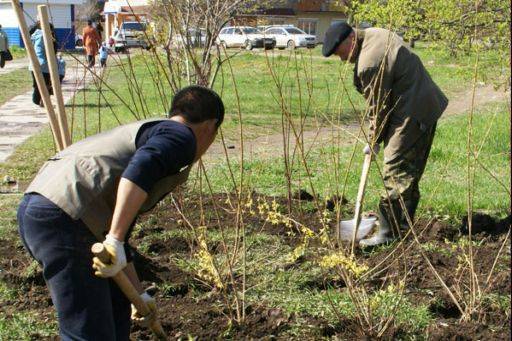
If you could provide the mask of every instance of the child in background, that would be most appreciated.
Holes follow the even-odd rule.
[[[103,42],[99,50],[100,60],[100,64],[102,68],[106,67],[106,63],[108,56],[108,47],[107,47],[105,42]]]
[[[65,76],[66,63],[62,56],[62,53],[58,53],[57,55],[58,69],[60,84],[63,80]]]

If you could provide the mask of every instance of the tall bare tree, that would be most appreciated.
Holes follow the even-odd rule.
[[[285,6],[290,2],[286,0],[236,0],[232,1],[220,0],[155,0],[151,13],[154,24],[154,31],[151,37],[154,41],[154,45],[163,47],[166,53],[167,61],[171,75],[171,85],[174,89],[178,89],[183,78],[187,83],[211,86],[215,79],[216,72],[222,63],[222,49],[214,43],[221,28],[241,14],[255,14],[263,9],[278,6]],[[214,59],[218,63],[213,63]]]
[[[95,21],[100,19],[101,9],[98,1],[88,0],[85,3],[76,7],[76,16],[77,20],[84,21],[91,19],[89,20],[95,20]]]

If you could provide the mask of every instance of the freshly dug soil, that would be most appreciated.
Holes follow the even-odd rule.
[[[167,203],[158,206],[151,214],[140,218],[140,227],[132,238],[131,243],[145,252],[135,252],[134,260],[140,276],[146,286],[159,287],[152,290],[157,298],[160,321],[171,339],[187,339],[189,335],[201,340],[220,339],[290,339],[288,332],[292,325],[303,324],[315,333],[301,335],[298,339],[315,339],[321,337],[344,339],[365,339],[364,332],[360,330],[357,321],[347,318],[334,323],[307,315],[287,314],[278,307],[269,306],[266,302],[249,302],[246,308],[246,321],[242,326],[230,321],[230,312],[226,307],[221,294],[200,281],[194,274],[180,269],[175,261],[197,249],[197,243],[184,237],[160,237],[167,231],[187,228],[183,218],[174,207]],[[468,229],[467,217],[456,227],[440,221],[419,221],[415,230],[423,246],[421,250],[408,236],[402,246],[385,248],[374,252],[358,251],[358,258],[370,268],[377,267],[361,284],[371,291],[379,290],[391,279],[404,275],[404,259],[407,272],[405,291],[410,302],[428,304],[433,321],[423,334],[430,340],[510,340],[510,318],[496,304],[484,303],[471,321],[461,322],[461,313],[449,297],[423,257],[422,251],[449,288],[456,288],[460,281],[459,258],[463,256],[461,241]],[[478,213],[472,220],[474,266],[481,288],[495,295],[510,295],[511,286],[510,265],[510,240],[506,241],[501,257],[495,262],[498,253],[510,228],[510,217],[501,221]],[[22,291],[14,300],[2,300],[0,312],[8,315],[25,310],[38,311],[43,318],[52,318],[53,307],[40,271],[27,271],[32,261],[24,249],[15,242],[15,232],[11,239],[0,240],[0,280],[8,286]],[[218,228],[218,214],[225,227],[234,226],[236,219],[236,197],[219,194],[212,198],[204,196],[202,211],[197,197],[178,201],[182,211],[193,226],[206,225],[213,230]],[[290,228],[281,223],[274,226],[261,217],[247,213],[244,218],[249,233],[263,232],[279,236],[284,242],[294,246],[302,240],[300,233],[290,234]],[[319,229],[319,214],[311,203],[303,202],[316,199],[304,192],[294,194],[292,217],[315,231]],[[306,290],[324,289],[326,285],[342,288],[346,285],[340,280],[320,279],[306,283]],[[253,193],[253,210],[264,200],[271,208],[273,199],[280,204],[283,214],[287,207],[285,199],[265,197]],[[392,324],[382,338],[390,340],[407,337],[407,331]],[[151,333],[137,325],[132,327],[132,338],[138,340],[151,339]],[[343,197],[336,200],[336,205],[342,204],[347,212],[352,209]],[[333,203],[319,202],[321,209],[330,209]],[[494,272],[486,286],[487,275],[494,266]],[[212,244],[212,252],[220,246]],[[332,229],[336,222],[330,222]]]

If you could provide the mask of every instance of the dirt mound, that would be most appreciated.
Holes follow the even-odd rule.
[[[472,234],[484,234],[493,236],[502,234],[508,232],[511,226],[512,219],[512,215],[498,221],[494,218],[486,214],[481,213],[477,213],[471,216],[471,226]],[[462,220],[461,229],[461,233],[465,234],[465,235],[469,234],[469,221],[468,216],[464,216]]]
[[[485,324],[470,322],[460,322],[454,319],[447,320],[440,320],[426,331],[429,336],[428,339],[434,341],[444,341],[448,340],[453,341],[491,340],[510,340],[510,329],[495,330],[491,327]]]
[[[439,241],[443,241],[447,240],[449,241],[453,241],[457,238],[458,234],[458,229],[444,222],[435,220],[431,222],[423,221],[419,222],[418,226],[425,226],[425,232],[421,235],[420,239],[422,242],[426,242],[434,240]]]
[[[292,197],[293,199],[307,201],[312,201],[314,200],[314,196],[309,193],[305,190],[303,190],[301,189],[294,193]]]
[[[244,324],[230,323],[226,311],[218,307],[220,302],[215,299],[197,301],[188,297],[180,298],[174,297],[164,301],[159,307],[160,317],[164,329],[171,340],[185,339],[190,335],[199,340],[228,339],[271,339],[280,335],[288,326],[289,318],[279,309],[269,309],[262,306],[249,306],[246,310],[246,316]],[[132,338],[139,340],[152,340],[151,334],[135,325],[132,330]]]
[[[39,268],[33,267],[28,270],[32,264],[32,260],[28,255],[25,249],[21,246],[17,246],[13,240],[0,240],[0,280],[10,285],[17,286],[26,284],[29,285],[36,285],[40,286],[45,285],[44,279],[42,275],[42,272]]]

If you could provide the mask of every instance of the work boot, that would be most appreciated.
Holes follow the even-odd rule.
[[[359,243],[360,247],[365,248],[370,247],[374,247],[379,245],[388,244],[392,242],[397,239],[394,234],[390,225],[384,215],[379,212],[378,217],[379,222],[379,226],[378,230],[372,237],[360,240]]]

